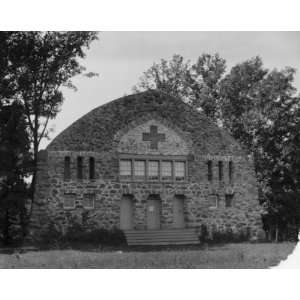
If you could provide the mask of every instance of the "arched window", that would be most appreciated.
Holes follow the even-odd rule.
[[[71,171],[70,169],[71,161],[69,156],[66,156],[64,159],[64,180],[70,180],[71,176]]]

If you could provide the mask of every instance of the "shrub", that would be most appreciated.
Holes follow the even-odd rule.
[[[120,246],[126,244],[126,239],[124,234],[122,230],[115,228],[109,230],[103,228],[87,227],[83,225],[74,218],[70,220],[70,224],[67,228],[64,233],[62,229],[57,226],[54,222],[51,222],[46,230],[41,237],[40,243],[43,247],[52,248],[58,248],[75,247],[87,245],[100,246]]]
[[[202,224],[200,227],[199,234],[199,238],[200,242],[206,242],[215,244],[222,243],[237,243],[247,241],[251,240],[250,239],[250,228],[247,227],[245,230],[242,230],[238,232],[233,232],[233,230],[229,227],[225,229],[227,230],[218,230],[217,228],[213,227],[209,233],[209,231],[206,225]]]

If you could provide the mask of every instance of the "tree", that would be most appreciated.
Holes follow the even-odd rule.
[[[75,76],[84,72],[85,68],[80,64],[79,60],[85,57],[85,51],[97,37],[96,32],[4,32],[0,34],[0,47],[3,54],[2,59],[2,64],[4,68],[1,72],[0,78],[4,79],[1,84],[0,100],[4,103],[10,103],[17,101],[23,105],[26,122],[33,154],[33,167],[31,187],[31,196],[33,200],[36,176],[37,164],[37,156],[41,140],[48,136],[48,122],[56,116],[59,111],[64,99],[61,89],[62,85],[74,89],[71,79]],[[95,75],[94,73],[88,73],[84,75],[90,76]]]
[[[154,63],[152,67],[146,71],[140,79],[138,84],[132,89],[135,91],[140,91],[150,89],[157,89],[179,98],[196,108],[201,110],[207,115],[214,120],[219,119],[219,105],[220,81],[225,71],[226,66],[224,59],[220,58],[218,54],[212,55],[208,54],[204,54],[200,56],[195,64],[191,64],[190,61],[185,62],[183,57],[179,55],[174,55],[170,61],[162,59],[160,63]]]
[[[28,190],[27,185],[24,179],[30,170],[31,159],[29,137],[26,128],[26,123],[24,115],[24,110],[22,104],[15,102],[10,105],[5,105],[0,108],[0,139],[1,143],[0,148],[0,238],[5,244],[9,244],[17,239],[22,240],[26,232],[26,208],[25,203],[28,196]]]

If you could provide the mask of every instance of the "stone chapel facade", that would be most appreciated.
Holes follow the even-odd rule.
[[[66,228],[70,216],[87,214],[99,228],[114,228],[144,230],[175,228],[196,228],[202,225],[222,231],[230,227],[234,233],[248,229],[254,236],[262,228],[257,185],[252,161],[238,143],[228,134],[219,128],[205,116],[178,99],[157,91],[148,91],[118,99],[95,109],[75,122],[54,139],[46,149],[40,152],[35,199],[32,221],[32,232],[38,236],[52,221]]]

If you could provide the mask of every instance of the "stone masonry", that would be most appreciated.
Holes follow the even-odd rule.
[[[131,195],[134,200],[134,229],[146,229],[147,198],[152,194],[160,195],[161,203],[160,220],[161,228],[171,228],[173,221],[173,210],[172,201],[176,195],[184,196],[184,218],[186,227],[198,227],[203,224],[220,231],[231,228],[234,233],[250,229],[251,235],[255,236],[262,227],[257,186],[252,160],[244,149],[228,134],[219,128],[205,116],[179,100],[157,91],[149,91],[118,99],[95,109],[74,123],[54,139],[47,149],[40,152],[37,182],[31,229],[32,235],[39,236],[52,221],[62,228],[67,228],[70,217],[75,215],[80,219],[85,214],[100,228],[120,227],[120,203],[123,195]],[[187,179],[183,182],[175,182],[121,181],[119,174],[119,158],[123,154],[168,157],[179,155],[187,158]],[[144,133],[150,133],[151,126],[155,126],[160,139],[156,147],[152,147],[150,142],[142,138]],[[95,179],[89,179],[89,160],[92,156],[95,161]],[[65,156],[70,158],[70,180],[64,178]],[[82,179],[77,179],[77,157],[82,157],[83,173]],[[218,161],[223,161],[223,180],[218,179]],[[74,206],[66,208],[63,203],[68,197],[75,199]],[[208,180],[208,159],[212,162],[213,180]],[[225,195],[233,195],[233,202],[230,207],[226,207]],[[229,160],[234,164],[233,180],[229,180]],[[89,208],[85,202],[91,194],[94,204]]]

